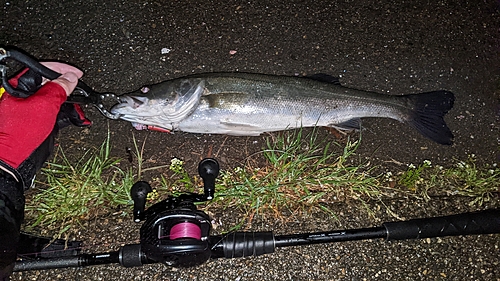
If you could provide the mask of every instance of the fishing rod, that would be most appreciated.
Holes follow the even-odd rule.
[[[72,247],[80,247],[82,242],[71,242],[66,251],[52,251],[57,248],[64,249],[65,241],[59,240],[45,247],[44,243],[51,241],[35,237],[24,239],[25,248],[20,253],[20,260],[15,263],[14,271],[21,271],[90,266],[110,264],[119,264],[125,267],[134,267],[157,263],[178,267],[188,267],[200,265],[211,259],[256,256],[273,253],[278,248],[294,246],[372,239],[383,239],[387,241],[465,235],[475,235],[500,233],[500,210],[496,209],[438,217],[414,219],[406,221],[387,222],[377,227],[282,235],[274,235],[272,231],[260,232],[232,232],[220,235],[211,235],[211,218],[204,212],[197,209],[195,203],[204,202],[214,199],[215,187],[215,180],[219,172],[219,164],[215,159],[207,158],[199,162],[198,173],[203,180],[204,194],[188,193],[170,197],[145,209],[147,194],[153,190],[147,182],[141,181],[135,183],[131,189],[131,196],[134,202],[133,218],[136,223],[143,222],[140,231],[140,243],[122,246],[118,251],[88,254]],[[28,257],[27,252],[44,249],[33,257]]]

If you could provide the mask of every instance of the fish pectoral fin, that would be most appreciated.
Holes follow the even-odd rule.
[[[233,127],[244,128],[255,129],[260,128],[262,127],[252,124],[239,122],[235,122],[230,120],[221,120],[220,123],[221,124],[228,127]]]
[[[356,131],[361,130],[361,119],[359,118],[354,118],[341,123],[335,124],[330,124],[329,127],[332,127],[338,130],[345,131]]]
[[[263,131],[261,126],[259,126],[247,123],[237,122],[232,121],[228,120],[221,120],[220,123],[222,126],[224,130],[226,130],[225,134],[239,136],[237,135],[248,136],[256,136],[260,135]]]
[[[234,136],[259,136],[263,131],[261,127],[253,124],[239,122],[235,122],[230,120],[221,120],[220,122],[221,128],[224,132],[224,134]]]

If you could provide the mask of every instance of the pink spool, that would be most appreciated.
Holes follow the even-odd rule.
[[[183,238],[193,238],[199,240],[201,240],[201,231],[200,227],[196,224],[188,222],[184,222],[174,225],[170,230],[170,240],[173,240]]]

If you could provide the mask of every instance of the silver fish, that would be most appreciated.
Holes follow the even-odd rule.
[[[179,78],[146,87],[140,90],[120,96],[121,102],[111,109],[111,114],[119,114],[121,119],[138,124],[163,128],[168,130],[198,133],[223,134],[245,136],[255,136],[265,132],[285,130],[300,127],[327,126],[348,130],[360,128],[359,119],[365,117],[377,117],[390,118],[409,124],[426,137],[438,143],[448,145],[452,144],[453,134],[447,126],[443,117],[453,107],[454,99],[453,93],[442,90],[418,94],[398,95],[390,95],[342,87],[334,77],[323,75],[312,77],[294,77],[244,73],[206,73]]]

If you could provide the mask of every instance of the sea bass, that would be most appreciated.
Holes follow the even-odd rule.
[[[111,114],[117,114],[121,119],[138,124],[163,128],[167,130],[197,133],[222,134],[245,136],[256,136],[265,132],[278,131],[301,127],[327,126],[344,130],[360,129],[360,117],[375,117],[390,118],[409,124],[424,136],[438,143],[448,145],[452,144],[453,134],[445,123],[444,116],[453,106],[454,100],[453,93],[443,90],[418,94],[390,95],[348,88],[340,85],[334,77],[323,75],[312,77],[296,77],[243,73],[205,73],[179,78],[144,87],[140,90],[120,96],[121,102],[111,109]]]

